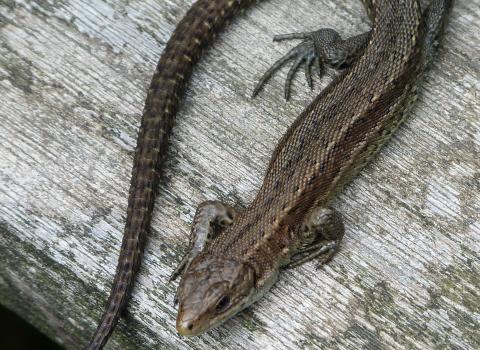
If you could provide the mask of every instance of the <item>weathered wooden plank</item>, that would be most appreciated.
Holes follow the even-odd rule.
[[[372,164],[339,197],[334,204],[345,216],[347,231],[340,254],[324,269],[316,271],[312,263],[282,274],[279,282],[261,302],[216,330],[195,339],[179,338],[174,331],[173,285],[166,279],[186,248],[188,228],[197,203],[217,197],[235,204],[252,200],[274,145],[293,119],[334,74],[316,82],[315,92],[306,91],[300,75],[296,81],[291,103],[282,100],[283,75],[276,76],[256,100],[248,99],[254,83],[265,69],[294,43],[275,44],[270,41],[273,34],[332,26],[347,36],[365,30],[369,24],[359,1],[302,0],[296,1],[270,0],[257,4],[222,34],[198,65],[179,113],[156,206],[152,232],[127,317],[119,323],[108,349],[162,348],[191,349],[280,349],[435,348],[478,349],[480,345],[479,253],[480,249],[480,121],[479,78],[480,0],[456,2],[443,47],[427,79],[413,114]],[[136,133],[148,83],[164,44],[192,1],[164,1],[0,0],[0,233],[0,300],[68,348],[75,349],[86,343],[100,317],[113,276],[124,223],[127,193]]]

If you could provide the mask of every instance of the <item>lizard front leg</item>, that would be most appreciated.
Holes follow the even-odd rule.
[[[231,225],[237,214],[237,210],[218,201],[205,201],[200,204],[197,209],[193,220],[192,227],[189,238],[189,246],[187,254],[186,254],[172,274],[169,281],[173,281],[187,269],[191,262],[205,247],[209,240],[211,240],[227,227]]]
[[[311,211],[302,225],[300,234],[301,236],[301,241],[299,246],[291,256],[289,261],[283,268],[292,268],[316,258],[320,259],[317,268],[328,262],[338,250],[339,246],[344,234],[344,226],[340,214],[332,208],[326,208],[320,207]]]

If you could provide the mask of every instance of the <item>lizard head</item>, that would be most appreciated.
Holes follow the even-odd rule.
[[[176,325],[177,331],[183,336],[193,336],[204,332],[213,327],[218,325],[252,303],[252,297],[255,290],[255,271],[250,265],[235,260],[207,255],[200,254],[192,262],[182,277],[177,293],[179,308]]]

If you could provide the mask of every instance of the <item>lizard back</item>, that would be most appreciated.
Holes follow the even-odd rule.
[[[417,1],[395,1],[379,0],[370,4],[373,15],[373,25],[368,45],[363,53],[355,63],[335,79],[300,115],[279,142],[270,161],[263,183],[255,199],[227,231],[213,241],[209,252],[233,257],[251,263],[255,268],[261,285],[277,267],[279,255],[286,254],[298,243],[298,228],[312,207],[327,205],[341,187],[357,173],[386,140],[402,120],[415,96],[414,92],[421,65],[416,64],[420,59],[423,38],[425,34],[421,9]]]

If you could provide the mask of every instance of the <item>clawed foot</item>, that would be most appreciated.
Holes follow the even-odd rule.
[[[317,269],[329,262],[338,250],[344,234],[344,227],[340,213],[330,207],[317,207],[310,211],[305,220],[300,231],[299,237],[301,244],[290,258],[289,263],[284,267],[292,268],[314,259],[318,260]]]
[[[190,240],[189,248],[186,254],[170,276],[169,282],[174,281],[186,271],[194,259],[204,250],[208,243],[232,224],[238,212],[237,210],[218,201],[205,201],[199,205],[194,217],[190,234]],[[178,302],[177,296],[175,296],[174,305]]]
[[[263,86],[271,77],[275,72],[289,61],[294,60],[286,78],[284,92],[285,99],[288,100],[290,96],[290,88],[292,80],[296,72],[303,63],[305,70],[305,76],[308,86],[313,89],[312,68],[313,65],[319,77],[323,75],[323,69],[325,65],[329,66],[336,69],[341,69],[350,65],[353,60],[365,45],[368,38],[369,32],[350,38],[346,40],[342,40],[339,34],[334,29],[325,28],[314,32],[284,34],[275,36],[272,40],[277,41],[296,39],[301,39],[303,41],[274,63],[264,74],[256,85],[252,94],[252,98],[256,96]]]
[[[288,100],[290,93],[290,86],[294,75],[302,63],[305,63],[305,77],[310,88],[313,88],[313,81],[311,73],[314,63],[318,75],[321,76],[321,70],[322,64],[320,58],[316,53],[311,36],[311,33],[294,33],[290,34],[278,35],[273,38],[274,41],[279,41],[293,39],[304,39],[304,41],[299,44],[278,60],[265,72],[255,87],[253,92],[252,97],[256,96],[264,84],[270,79],[273,74],[287,62],[290,60],[295,59],[293,64],[288,73],[285,84],[284,95],[285,99]]]
[[[314,259],[317,259],[316,269],[320,268],[331,260],[339,248],[340,242],[338,241],[324,241],[313,245],[303,250],[293,257],[292,261],[288,264],[287,268],[294,268]]]

